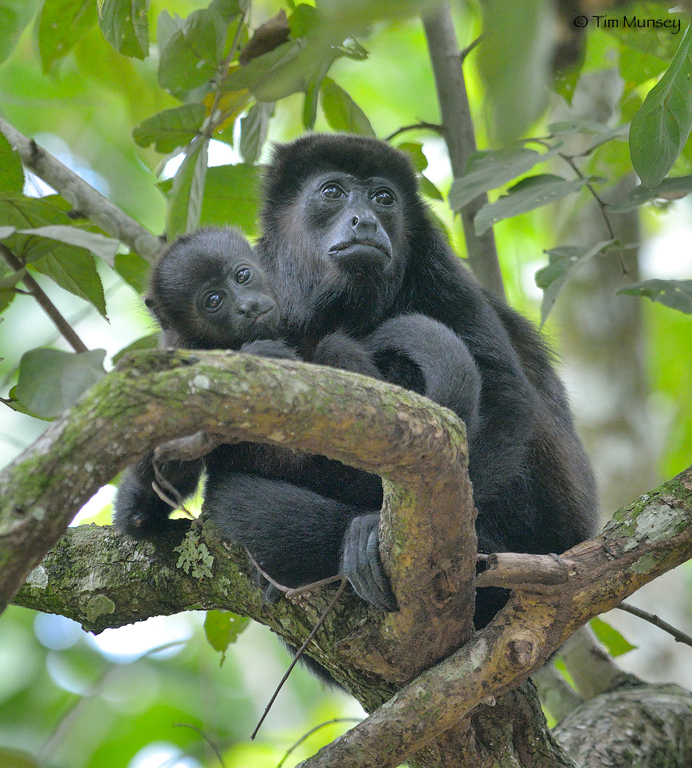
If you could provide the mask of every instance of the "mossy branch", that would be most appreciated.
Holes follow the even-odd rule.
[[[75,512],[106,482],[127,465],[165,441],[202,430],[222,436],[230,442],[249,440],[278,445],[328,456],[385,477],[381,554],[401,609],[397,613],[379,617],[388,643],[382,643],[382,657],[363,666],[400,685],[450,652],[472,629],[475,540],[463,425],[454,414],[413,393],[367,378],[329,368],[288,361],[275,361],[234,353],[151,351],[134,355],[90,390],[65,416],[53,424],[39,440],[0,475],[0,569],[0,605],[4,606],[65,531]],[[184,598],[177,610],[193,607]],[[190,585],[178,584],[182,596]]]

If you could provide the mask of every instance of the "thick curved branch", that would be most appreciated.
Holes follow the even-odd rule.
[[[431,739],[453,727],[475,707],[502,694],[526,680],[577,629],[593,617],[612,608],[648,582],[692,557],[692,467],[617,513],[602,534],[571,549],[561,557],[508,554],[493,555],[488,570],[478,577],[476,586],[501,586],[515,590],[512,599],[488,626],[447,659],[427,671],[352,730],[300,765],[306,768],[324,768],[335,765],[345,768],[393,768]]]
[[[65,530],[75,512],[106,482],[127,465],[162,442],[201,430],[222,436],[230,442],[250,440],[322,454],[386,477],[381,553],[401,609],[397,613],[380,616],[384,640],[374,647],[372,660],[359,658],[353,663],[399,685],[453,650],[471,632],[475,544],[463,425],[453,413],[415,394],[371,379],[329,368],[285,361],[274,361],[236,353],[166,352],[139,353],[95,385],[65,416],[53,424],[35,444],[0,475],[0,562],[4,576],[0,585],[0,603],[3,607]]]
[[[0,117],[0,131],[19,154],[24,165],[35,174],[54,189],[77,211],[98,226],[105,232],[126,245],[133,251],[151,263],[155,263],[156,257],[162,246],[161,241],[124,213],[116,206],[72,171],[30,139],[25,137],[5,120]]]

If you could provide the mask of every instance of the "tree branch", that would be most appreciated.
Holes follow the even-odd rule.
[[[612,608],[644,584],[692,557],[692,467],[617,513],[602,534],[571,549],[558,560],[550,556],[495,554],[498,566],[479,575],[476,586],[512,586],[515,591],[508,604],[489,625],[448,658],[420,676],[367,719],[302,764],[303,768],[324,768],[335,765],[345,768],[394,768],[411,753],[450,728],[475,707],[515,687],[546,662],[548,656],[589,619]],[[506,557],[512,564],[509,577],[499,565]],[[525,578],[520,580],[518,562],[525,560]],[[563,578],[555,579],[555,563],[561,566]]]
[[[457,43],[449,2],[445,0],[436,10],[423,18],[424,27],[434,74],[444,133],[454,177],[459,178],[465,174],[469,156],[476,151],[475,136],[463,71],[463,59]],[[499,296],[505,298],[504,288],[492,227],[480,236],[475,234],[473,219],[482,206],[488,202],[487,194],[482,194],[461,209],[461,215],[470,266],[480,282]]]
[[[55,325],[60,333],[78,354],[89,350],[74,330],[45,293],[32,275],[26,272],[21,280],[34,298]],[[4,244],[0,243],[0,254],[9,266],[16,272],[25,268],[21,262]]]
[[[435,503],[445,500],[448,481],[458,486],[458,461],[465,448],[455,437],[458,422],[451,414],[416,396],[365,378],[297,363],[268,361],[237,354],[149,352],[138,356],[136,369],[115,371],[108,386],[96,385],[91,397],[108,401],[107,393],[127,392],[117,407],[126,409],[129,423],[142,427],[104,442],[110,462],[124,465],[158,442],[201,429],[225,434],[229,439],[268,441],[326,454],[386,475],[392,525],[421,509],[436,520]],[[478,586],[512,586],[515,595],[491,624],[439,664],[424,671],[361,724],[306,762],[307,766],[396,766],[411,753],[422,766],[433,739],[464,738],[458,721],[484,702],[491,702],[529,677],[568,636],[595,615],[613,607],[644,584],[692,556],[692,468],[618,512],[602,534],[560,556],[494,554],[477,580]],[[106,529],[75,530],[68,538],[99,536],[112,542],[81,559],[90,573],[76,574],[73,614],[104,625],[131,621],[139,581],[151,591],[151,578],[165,579],[165,594],[172,611],[187,607],[230,607],[269,623],[294,642],[308,634],[309,622],[298,606],[307,610],[313,622],[329,596],[301,597],[270,610],[226,562],[242,562],[242,553],[211,535],[207,525],[205,539],[219,569],[213,579],[193,579],[173,568],[172,546],[133,545]],[[407,575],[390,571],[404,617],[371,612],[356,600],[337,607],[337,618],[328,621],[314,651],[371,711],[398,686],[405,675],[395,664],[406,662],[404,650],[432,657],[421,641],[436,644],[424,624],[410,625],[418,646],[408,633],[408,623],[421,608],[399,589]],[[27,606],[49,596],[53,570],[63,569],[69,553],[57,548],[22,593],[19,601]],[[62,498],[61,484],[52,480],[50,501],[39,494],[33,505],[16,492],[2,493],[2,499],[19,498],[9,518],[0,514],[0,525],[23,516],[38,525],[30,511]],[[89,395],[76,408],[92,417],[86,426],[72,416],[83,440],[75,450],[88,452],[92,462],[99,454],[88,424],[96,434],[104,431],[103,419],[96,417]],[[40,456],[26,455],[22,467],[57,466],[63,461],[55,434],[41,445]],[[121,555],[114,556],[113,545],[119,553],[130,547],[130,561],[145,554],[169,559],[129,570]],[[102,591],[117,583],[116,571],[126,575],[130,592],[117,600]],[[402,511],[403,485],[419,503],[427,492],[427,503]],[[419,531],[412,540],[412,548],[435,552]],[[402,638],[399,647],[387,648],[392,638]],[[104,573],[102,563],[112,563],[113,573]],[[252,406],[262,391],[262,407]],[[408,660],[407,672],[421,664]],[[427,477],[436,478],[432,489],[425,483]],[[334,422],[349,428],[334,431]],[[396,561],[407,561],[403,550]],[[383,682],[373,685],[373,673]],[[349,397],[342,397],[348,381]]]
[[[382,635],[366,657],[343,648],[343,654],[355,666],[398,686],[451,651],[471,633],[475,547],[470,485],[465,470],[467,457],[463,426],[454,414],[415,394],[371,379],[329,368],[288,361],[276,361],[235,353],[151,351],[134,355],[94,386],[64,417],[54,423],[34,445],[0,474],[0,605],[4,606],[64,531],[75,512],[117,472],[160,443],[201,430],[222,436],[229,442],[246,440],[286,446],[327,456],[385,477],[385,501],[382,514],[381,555],[401,609],[396,613],[377,616]],[[166,586],[167,593],[179,592],[178,611],[203,598],[182,577],[176,588],[172,575]],[[122,621],[134,621],[131,612]]]
[[[76,210],[98,226],[105,232],[126,245],[133,251],[151,263],[155,262],[162,245],[161,241],[124,213],[116,206],[72,171],[31,140],[24,136],[0,117],[0,131],[19,154],[24,165],[59,193]]]

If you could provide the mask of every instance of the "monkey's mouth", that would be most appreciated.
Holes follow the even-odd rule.
[[[328,250],[329,255],[337,255],[341,258],[353,255],[367,254],[367,249],[371,248],[376,250],[388,259],[391,259],[391,252],[383,242],[373,239],[355,239],[334,244]]]

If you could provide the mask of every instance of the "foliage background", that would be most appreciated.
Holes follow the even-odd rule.
[[[66,620],[11,607],[0,619],[0,746],[6,766],[33,765],[25,753],[40,755],[39,765],[88,768],[216,765],[216,759],[200,730],[222,748],[227,768],[276,766],[288,747],[312,726],[335,718],[360,716],[359,708],[344,695],[327,691],[302,670],[295,671],[255,744],[247,739],[287,662],[286,654],[263,628],[252,626],[229,651],[223,668],[204,637],[199,614],[158,619],[137,630],[109,630],[96,641]],[[157,112],[179,104],[157,85],[156,52],[142,62],[116,53],[95,25],[83,34],[71,53],[44,73],[37,49],[37,31],[29,24],[11,55],[0,66],[0,113],[23,134],[31,136],[153,233],[164,231],[166,201],[156,186],[161,154],[137,147],[132,138],[132,127]],[[434,83],[421,23],[416,17],[377,22],[358,39],[370,53],[366,61],[339,58],[328,73],[365,112],[379,138],[419,120],[439,120]],[[647,433],[659,478],[667,478],[689,465],[692,448],[692,317],[640,299],[621,297],[621,301],[642,302],[645,370],[648,376]],[[574,202],[538,210],[499,223],[495,229],[509,302],[538,322],[541,296],[532,275],[548,261],[543,250],[560,244],[574,210]],[[106,348],[108,368],[115,353],[154,329],[137,292],[98,259],[106,300],[107,320],[87,304],[38,274],[37,279],[89,348]],[[621,117],[628,121],[667,62],[650,38],[618,36],[590,28],[582,78],[617,65],[625,81]],[[692,278],[692,221],[689,197],[672,204],[642,209],[643,246],[640,258],[641,278]],[[18,296],[0,324],[0,378],[3,396],[16,381],[16,363],[24,351],[40,346],[67,347],[32,298]],[[627,617],[611,618],[639,648],[621,659],[647,680],[673,680],[692,688],[689,649],[676,649],[672,640]],[[648,587],[659,613],[683,630],[692,631],[692,568],[687,566]],[[6,464],[41,433],[46,423],[4,408],[0,420],[0,466]],[[578,420],[587,425],[608,393],[573,370],[575,361],[563,360]],[[443,139],[421,131],[398,139],[422,141],[429,164],[426,174],[446,196],[452,180]],[[470,56],[465,69],[480,148],[492,146],[486,129],[491,123],[476,54]],[[280,101],[270,127],[269,140],[287,140],[300,135],[303,97],[299,92]],[[612,143],[596,155],[590,172],[619,177],[630,167],[625,143]],[[469,45],[481,29],[478,8],[459,2],[454,7],[460,45]],[[289,766],[317,750],[350,724],[337,722],[317,732],[285,762]],[[163,9],[184,16],[207,3],[152,0],[148,16],[152,26]],[[78,519],[109,523],[108,491],[97,498]],[[444,201],[433,205],[462,254],[461,230]],[[268,0],[253,3],[253,27],[275,14],[282,4]],[[553,314],[545,329],[559,351],[565,333],[564,314]],[[241,158],[229,144],[217,144],[213,163],[237,163]],[[676,174],[691,173],[692,151],[688,143],[675,169]],[[27,181],[28,194],[47,193],[37,180]],[[146,653],[175,639],[180,643],[159,654]],[[330,130],[319,110],[315,130]],[[613,459],[628,465],[627,447]],[[545,124],[532,127],[531,135],[543,135]],[[250,209],[245,215],[248,229],[255,218]],[[559,109],[558,96],[551,96],[551,110]],[[645,488],[633,488],[622,504]],[[0,2],[0,10],[16,4]],[[29,14],[36,3],[25,3]]]

